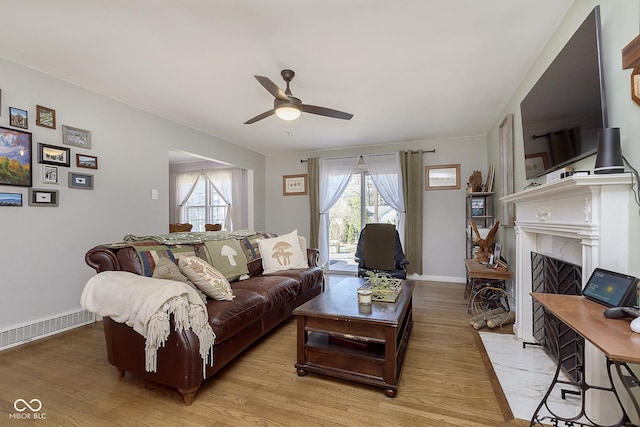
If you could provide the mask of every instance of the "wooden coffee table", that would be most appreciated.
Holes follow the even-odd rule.
[[[363,284],[365,279],[357,278],[348,278],[333,286],[328,290],[295,309],[292,313],[297,316],[297,361],[296,366],[299,377],[312,372],[358,382],[383,388],[386,396],[396,397],[399,377],[413,323],[412,318],[412,293],[415,283],[409,280],[403,281],[403,288],[395,303],[383,302],[375,302],[367,306],[357,304],[357,289]]]

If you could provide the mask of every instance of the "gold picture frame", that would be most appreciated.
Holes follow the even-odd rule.
[[[308,174],[298,174],[296,175],[283,175],[283,196],[304,195],[308,194]]]
[[[36,105],[36,125],[47,128],[52,129],[56,129],[56,115],[55,110],[44,106]]]
[[[452,164],[448,165],[442,165],[426,166],[426,171],[425,175],[426,179],[426,190],[443,190],[460,189],[461,186],[460,181],[460,164]]]

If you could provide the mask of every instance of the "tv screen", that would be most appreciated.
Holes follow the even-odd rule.
[[[527,179],[534,178],[596,153],[598,134],[607,124],[604,87],[600,46],[600,13],[598,5],[584,21],[533,87],[521,103],[521,108],[526,174]]]

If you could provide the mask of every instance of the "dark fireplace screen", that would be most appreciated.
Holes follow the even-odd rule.
[[[581,375],[584,355],[584,339],[577,334],[554,316],[550,315],[545,320],[544,311],[540,304],[533,301],[533,334],[536,339],[557,362],[559,357],[562,361],[562,365],[567,375],[575,381],[582,381]],[[531,251],[532,277],[532,292],[574,295],[581,295],[582,289],[582,271],[581,266]],[[554,335],[559,336],[559,352],[552,340]]]

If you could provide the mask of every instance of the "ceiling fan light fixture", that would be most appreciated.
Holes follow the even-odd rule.
[[[275,114],[281,119],[287,121],[292,121],[298,118],[301,114],[301,110],[299,106],[292,103],[285,103],[278,105],[275,109]]]

